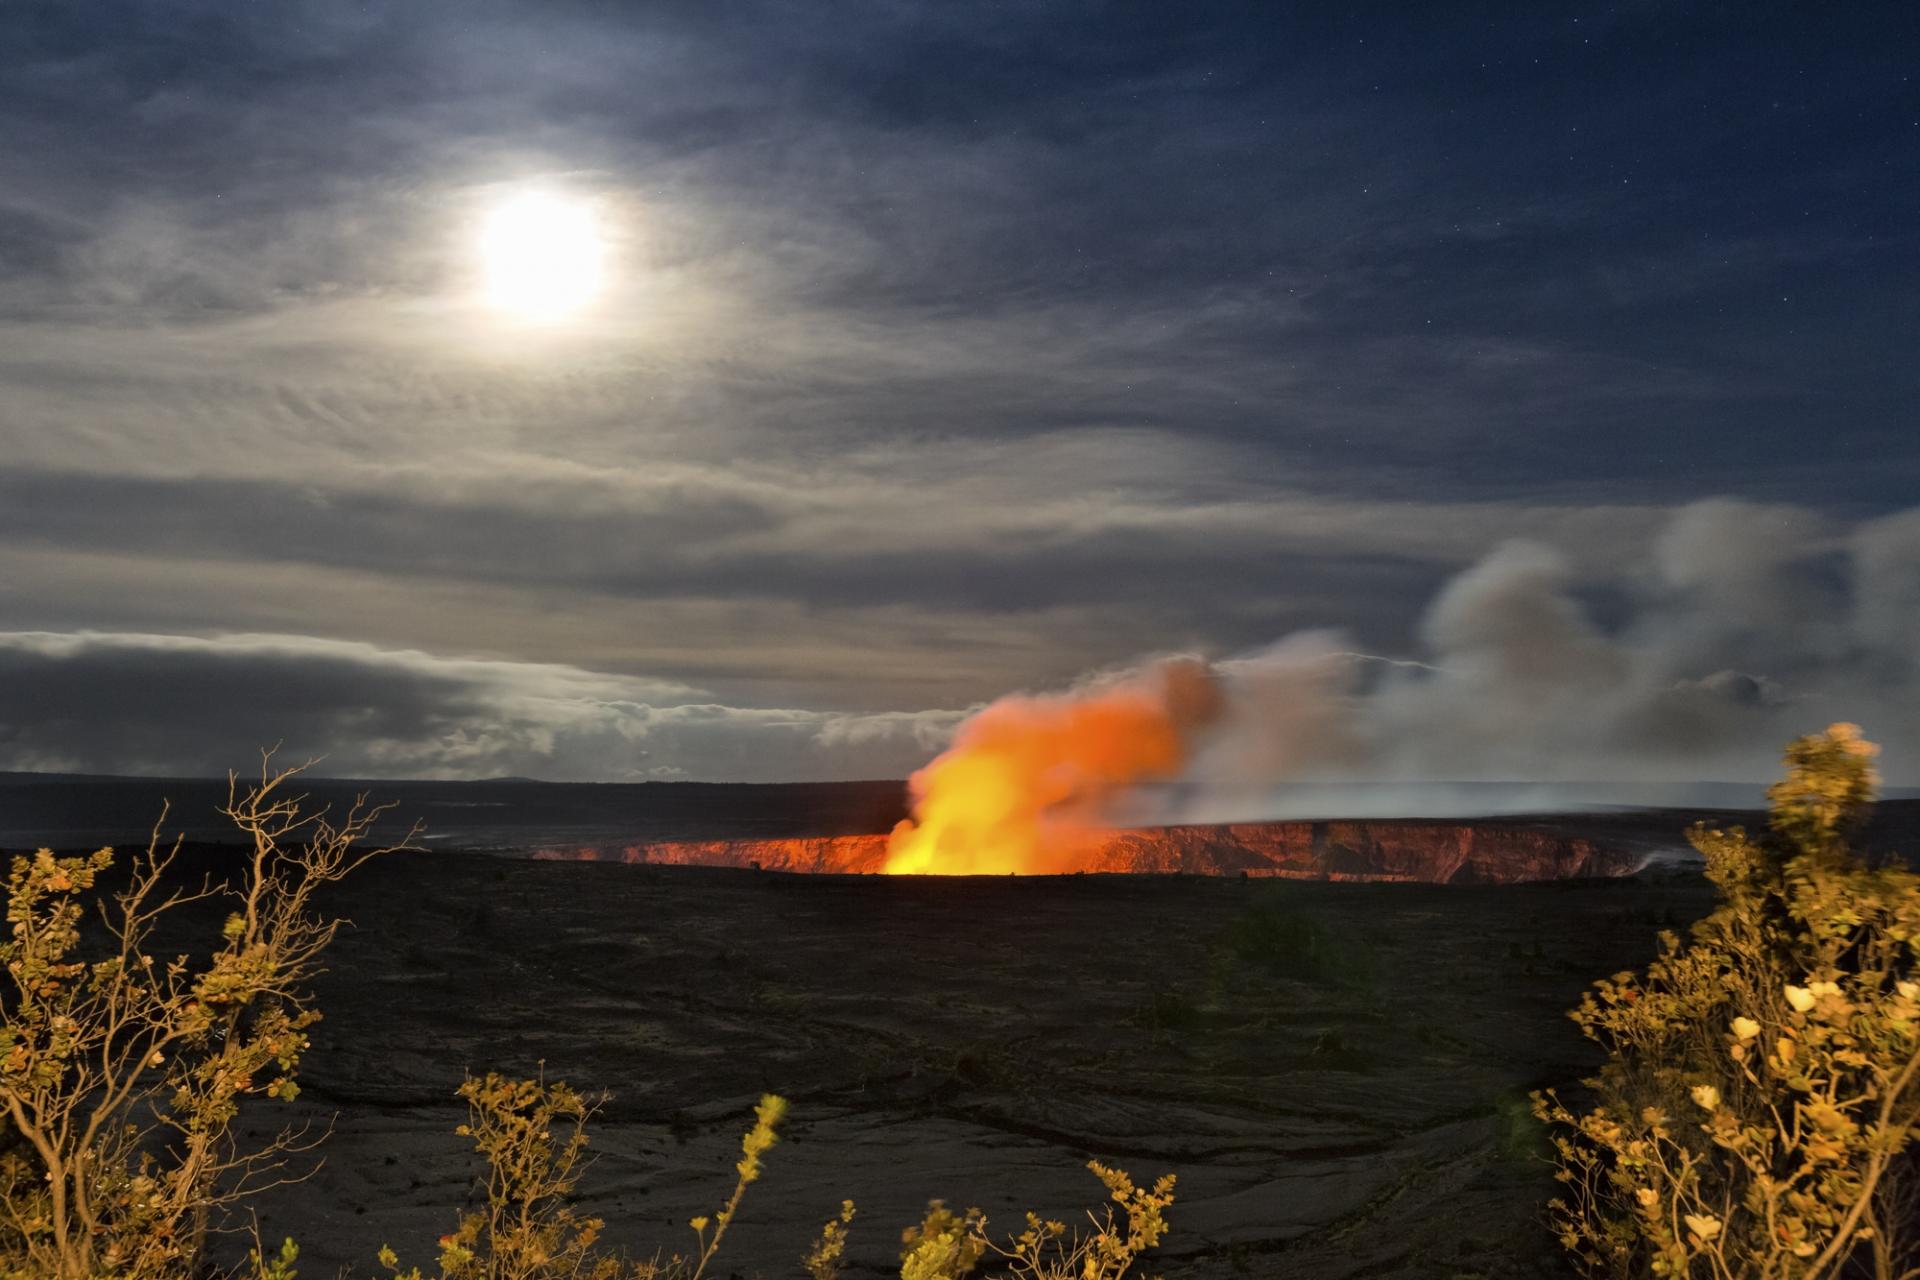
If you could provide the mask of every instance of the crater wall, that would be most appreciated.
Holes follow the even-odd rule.
[[[1437,883],[1502,883],[1627,875],[1640,868],[1645,854],[1634,846],[1552,829],[1511,824],[1377,820],[1186,825],[1116,830],[1088,840],[1079,870],[1097,873],[1240,875],[1311,879]],[[624,845],[555,846],[536,850],[535,858],[751,868],[782,872],[860,874],[883,870],[887,839],[883,834],[798,838],[644,842]]]

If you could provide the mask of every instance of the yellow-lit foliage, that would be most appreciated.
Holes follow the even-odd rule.
[[[838,1216],[824,1223],[821,1233],[801,1261],[811,1280],[835,1280],[842,1273],[849,1229],[856,1215],[856,1206],[853,1200],[843,1200]]]
[[[775,1145],[788,1105],[776,1095],[765,1095],[756,1107],[754,1125],[743,1135],[733,1191],[719,1211],[690,1220],[696,1246],[690,1251],[635,1260],[596,1247],[605,1222],[578,1214],[572,1203],[586,1165],[587,1126],[597,1106],[563,1084],[490,1075],[462,1084],[471,1117],[457,1132],[471,1138],[487,1165],[486,1203],[462,1214],[455,1232],[441,1238],[436,1271],[402,1267],[393,1249],[382,1246],[377,1258],[396,1280],[704,1280],[748,1187],[763,1174],[763,1155]],[[1149,1189],[1135,1187],[1126,1173],[1095,1163],[1088,1166],[1106,1187],[1111,1202],[1101,1215],[1089,1215],[1093,1230],[1070,1232],[1064,1224],[1027,1215],[1025,1231],[1001,1244],[987,1235],[987,1217],[977,1208],[956,1215],[936,1200],[920,1223],[903,1232],[902,1280],[963,1280],[991,1262],[992,1273],[1018,1280],[1119,1280],[1167,1233],[1166,1211],[1173,1201],[1174,1177],[1165,1175]],[[856,1205],[846,1199],[801,1260],[810,1280],[837,1280],[842,1272]],[[257,1265],[264,1280],[279,1280],[268,1264]]]
[[[735,1218],[747,1186],[760,1178],[763,1168],[761,1158],[777,1141],[777,1128],[786,1116],[788,1105],[785,1099],[768,1093],[762,1097],[755,1110],[755,1124],[742,1138],[741,1157],[736,1164],[737,1181],[729,1200],[711,1219],[712,1236],[707,1235],[709,1221],[703,1217],[694,1219],[691,1225],[700,1244],[693,1266],[693,1280],[701,1280],[717,1251],[724,1234]]]
[[[930,1203],[921,1223],[902,1232],[901,1280],[961,1280],[975,1270],[992,1244],[985,1232],[986,1218],[979,1208],[971,1208],[962,1216],[947,1209],[941,1200]]]
[[[1175,1176],[1165,1174],[1149,1189],[1136,1187],[1127,1173],[1091,1161],[1088,1167],[1108,1190],[1110,1202],[1102,1215],[1089,1215],[1093,1230],[1070,1230],[1064,1223],[1027,1213],[1024,1230],[1002,1244],[988,1235],[986,1215],[976,1207],[957,1215],[935,1200],[921,1223],[903,1233],[901,1280],[964,1280],[993,1258],[992,1273],[1022,1280],[1121,1280],[1144,1253],[1159,1244],[1167,1232],[1166,1212],[1174,1200]]]
[[[744,1135],[732,1195],[716,1214],[691,1219],[697,1245],[692,1254],[634,1260],[596,1248],[605,1221],[579,1214],[572,1201],[587,1164],[587,1126],[598,1106],[561,1082],[518,1080],[491,1073],[483,1078],[467,1078],[458,1092],[469,1106],[469,1119],[456,1132],[472,1139],[487,1168],[485,1204],[461,1215],[455,1231],[439,1239],[438,1280],[702,1280],[739,1208],[747,1186],[761,1177],[763,1156],[777,1141],[777,1128],[787,1112],[785,1099],[766,1094],[756,1108],[754,1126]],[[428,1273],[416,1266],[402,1270],[395,1251],[382,1245],[377,1260],[399,1280],[428,1280]]]
[[[455,1132],[470,1139],[487,1164],[485,1207],[462,1215],[455,1231],[439,1239],[439,1275],[449,1280],[535,1280],[540,1277],[613,1276],[619,1272],[618,1261],[596,1257],[594,1246],[605,1223],[579,1214],[569,1199],[583,1168],[588,1139],[584,1126],[595,1105],[561,1083],[510,1079],[490,1072],[485,1078],[467,1078],[458,1093],[469,1105],[470,1119]],[[384,1246],[379,1254],[381,1264],[411,1280],[422,1280],[418,1267],[400,1273],[396,1255]]]
[[[298,1280],[297,1264],[299,1257],[299,1251],[294,1239],[286,1238],[277,1252],[269,1254],[257,1240],[255,1246],[249,1253],[247,1270],[243,1274],[246,1280]]]
[[[1536,1113],[1555,1127],[1563,1194],[1552,1210],[1561,1241],[1592,1272],[1616,1275],[1812,1280],[1856,1274],[1889,1280],[1920,1277],[1920,1178],[1914,1142],[1920,1117],[1920,999],[1920,879],[1903,867],[1868,868],[1849,850],[1848,837],[1864,818],[1876,787],[1873,746],[1849,724],[1792,743],[1785,778],[1771,789],[1768,835],[1697,827],[1689,833],[1721,898],[1686,943],[1668,933],[1646,974],[1622,973],[1596,985],[1571,1016],[1610,1053],[1583,1111],[1548,1093],[1535,1096]]]
[[[335,818],[283,790],[298,770],[273,770],[268,760],[258,781],[242,789],[232,778],[225,811],[250,846],[232,883],[179,887],[169,875],[180,849],[154,838],[131,862],[118,889],[101,892],[115,861],[110,848],[82,857],[59,857],[47,850],[13,860],[6,887],[8,932],[0,953],[0,1103],[16,1139],[0,1163],[0,1275],[10,1280],[165,1280],[197,1274],[213,1214],[263,1186],[287,1178],[286,1157],[307,1145],[288,1130],[251,1148],[238,1144],[234,1121],[249,1098],[293,1099],[308,1028],[318,1019],[307,990],[340,923],[314,910],[314,894],[379,852],[363,846],[382,809],[359,802]],[[232,908],[206,959],[152,955],[155,926],[187,904],[225,900]],[[254,1268],[269,1277],[292,1266],[285,1254]]]

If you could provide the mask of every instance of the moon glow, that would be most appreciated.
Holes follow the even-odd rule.
[[[585,204],[543,193],[523,193],[498,206],[485,218],[480,245],[488,300],[500,310],[534,321],[555,321],[573,313],[591,301],[603,283],[605,253],[603,240],[591,210]]]

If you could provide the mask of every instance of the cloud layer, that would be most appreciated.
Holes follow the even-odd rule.
[[[1276,6],[837,4],[833,25],[789,3],[129,0],[103,9],[17,4],[0,16],[0,372],[0,627],[23,688],[0,694],[11,758],[134,768],[223,767],[265,738],[307,741],[356,771],[785,776],[905,771],[925,734],[919,708],[961,709],[1158,653],[1250,654],[1302,629],[1340,628],[1343,648],[1447,667],[1447,678],[1370,663],[1355,679],[1413,725],[1474,714],[1549,669],[1591,715],[1623,699],[1688,741],[1720,741],[1649,690],[1707,680],[1792,706],[1829,686],[1905,697],[1914,519],[1920,275],[1907,173],[1915,134],[1906,56],[1871,12],[1745,19],[1671,5],[1581,17],[1518,6],[1499,23]],[[599,305],[569,324],[532,329],[481,304],[475,229],[501,198],[537,186],[594,204],[617,268]],[[152,670],[201,680],[198,711],[163,701]],[[819,754],[841,723],[867,754]],[[721,745],[760,722],[771,748]],[[1718,492],[1755,507],[1690,508]]]
[[[1800,509],[1718,499],[1683,507],[1656,533],[1652,562],[1599,583],[1576,575],[1572,558],[1542,541],[1506,541],[1446,582],[1423,610],[1414,646],[1391,656],[1358,653],[1337,630],[1305,631],[1214,662],[1225,705],[1192,733],[1194,754],[1181,795],[1201,810],[1258,812],[1281,783],[1340,781],[1652,782],[1767,778],[1786,739],[1838,719],[1856,720],[1886,744],[1889,782],[1920,783],[1920,522],[1911,511],[1845,528]],[[327,754],[329,772],[360,776],[756,779],[903,777],[947,743],[968,709],[825,711],[726,705],[683,683],[548,664],[453,658],[299,636],[229,635],[212,638],[88,632],[0,634],[0,768],[217,773],[258,746],[281,740],[292,755]],[[1114,668],[1092,675],[1093,688],[1110,688]]]
[[[323,774],[348,777],[473,778],[512,776],[610,781],[692,778],[765,781],[885,777],[937,746],[959,717],[949,712],[846,714],[715,705],[684,686],[552,665],[454,659],[302,637],[237,635],[203,639],[159,635],[0,633],[0,769],[214,776],[277,744],[288,759],[323,758]]]

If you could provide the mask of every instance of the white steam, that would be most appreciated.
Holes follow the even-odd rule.
[[[1419,629],[1420,653],[1392,661],[1355,654],[1334,633],[1305,633],[1216,667],[1229,693],[1229,710],[1196,749],[1193,766],[1165,810],[1190,818],[1274,816],[1296,813],[1440,813],[1549,808],[1604,802],[1722,803],[1741,793],[1697,788],[1702,782],[1756,782],[1773,775],[1784,742],[1835,720],[1855,720],[1884,745],[1887,777],[1895,785],[1920,781],[1920,512],[1907,512],[1838,535],[1800,510],[1716,499],[1681,508],[1655,543],[1652,563],[1606,596],[1581,593],[1562,553],[1535,542],[1505,542],[1449,582],[1429,605]]]

